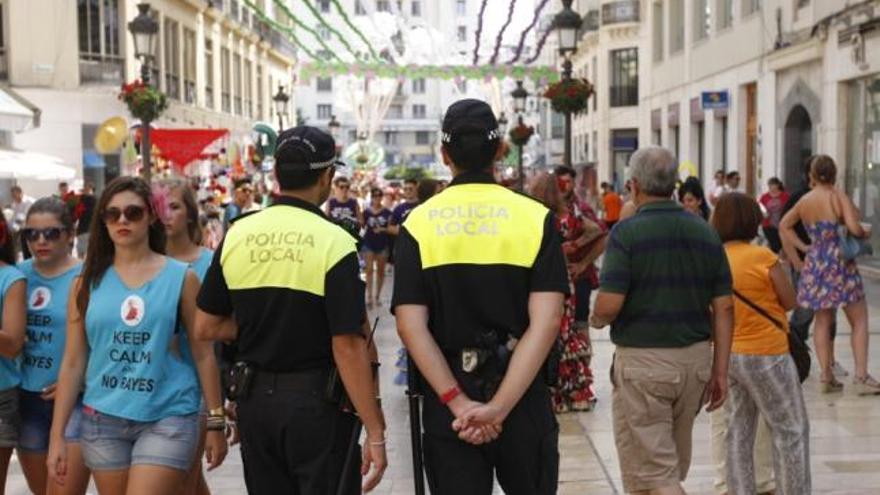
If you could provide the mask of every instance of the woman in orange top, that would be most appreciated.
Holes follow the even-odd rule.
[[[777,492],[784,494],[811,494],[809,454],[809,424],[796,367],[789,353],[787,311],[795,307],[796,293],[776,255],[767,248],[750,244],[757,236],[763,216],[757,202],[746,194],[728,193],[720,197],[711,221],[721,237],[729,261],[735,294],[735,324],[729,374],[729,386],[727,446],[727,483],[730,494],[756,494],[753,459],[756,427],[760,416],[767,421],[773,440],[773,451]],[[755,307],[764,311],[763,315]]]

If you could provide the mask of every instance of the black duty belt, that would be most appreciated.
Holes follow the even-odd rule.
[[[279,391],[321,391],[326,387],[330,369],[314,369],[294,372],[277,373],[259,370],[255,372],[251,386],[255,389],[269,389]]]

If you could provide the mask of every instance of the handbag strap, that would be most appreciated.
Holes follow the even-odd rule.
[[[778,329],[785,332],[784,326],[781,323],[762,308],[744,296],[739,292],[735,289],[733,289],[734,295],[753,310],[763,317],[771,322]]]

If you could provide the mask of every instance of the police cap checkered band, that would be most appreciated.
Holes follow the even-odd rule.
[[[345,165],[337,159],[335,142],[331,135],[317,128],[309,126],[299,126],[285,130],[279,135],[274,156],[276,161],[276,165],[287,169],[310,170],[316,170],[335,165]]]
[[[448,108],[443,121],[441,140],[445,143],[450,143],[459,134],[473,134],[485,131],[487,140],[496,140],[501,138],[497,120],[490,106],[484,101],[473,99],[465,99],[455,103]]]

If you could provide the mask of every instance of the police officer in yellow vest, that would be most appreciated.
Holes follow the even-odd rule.
[[[424,427],[423,444],[428,483],[432,494],[491,494],[494,473],[506,494],[540,495],[556,493],[558,473],[558,430],[542,368],[559,331],[568,280],[560,240],[552,213],[536,201],[494,183],[492,166],[500,152],[501,136],[495,116],[486,102],[462,99],[448,109],[443,122],[442,154],[454,177],[449,187],[412,211],[403,226],[399,237],[392,304],[401,338],[427,384],[423,416]]]
[[[364,333],[364,286],[360,278],[355,238],[326,218],[318,206],[328,198],[337,161],[333,137],[317,128],[301,126],[280,133],[275,154],[275,175],[282,192],[268,209],[239,217],[230,228],[207,273],[198,300],[196,334],[203,339],[237,342],[235,383],[242,455],[249,494],[335,494],[342,476],[347,478],[348,493],[361,493],[361,467],[368,473],[362,483],[367,492],[379,483],[386,465],[384,422],[376,397],[371,362]],[[342,412],[327,392],[334,362],[349,397],[367,430],[363,458],[354,459],[349,472],[341,473],[355,420],[352,414]]]

